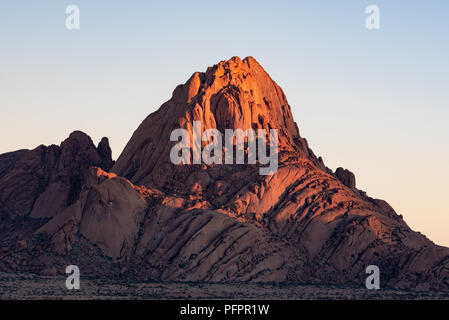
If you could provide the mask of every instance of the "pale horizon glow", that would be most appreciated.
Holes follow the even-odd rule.
[[[449,3],[440,1],[345,1],[249,1],[245,2],[175,1],[161,3],[148,1],[113,2],[102,0],[52,0],[37,2],[14,0],[0,3],[0,37],[2,45],[0,52],[0,104],[2,111],[0,153],[26,148],[31,150],[41,144],[60,144],[73,130],[81,130],[91,136],[96,145],[104,135],[109,138],[115,160],[135,130],[145,117],[170,98],[175,86],[184,82],[194,73],[233,56],[254,56],[285,92],[301,134],[318,156],[322,156],[326,165],[334,170],[340,166],[355,172],[358,187],[373,197],[386,200],[404,219],[413,230],[421,232],[437,244],[449,246],[449,209],[446,203],[449,177],[449,125],[449,58]],[[370,31],[365,28],[365,8],[373,3],[380,7],[381,29]],[[80,30],[70,31],[65,28],[65,7],[74,3],[80,7]]]

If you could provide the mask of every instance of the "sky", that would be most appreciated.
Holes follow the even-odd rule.
[[[311,1],[165,1],[43,0],[39,1],[1,0],[0,5],[0,88],[1,127],[0,153],[26,148],[31,149],[41,144],[60,144],[73,130],[81,130],[90,135],[95,143],[107,135],[116,159],[142,120],[170,98],[175,86],[184,82],[194,73],[233,56],[254,56],[285,92],[300,131],[316,154],[322,156],[326,165],[334,170],[340,166],[355,172],[358,187],[373,197],[387,200],[415,231],[420,231],[437,244],[449,246],[449,208],[447,204],[449,173],[449,40],[449,1],[441,0],[417,1],[381,0]],[[67,30],[65,9],[70,4],[80,8],[80,30]],[[365,8],[376,4],[380,10],[380,30],[367,30]]]

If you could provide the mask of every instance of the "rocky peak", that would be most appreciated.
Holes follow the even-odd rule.
[[[383,287],[414,287],[418,285],[449,290],[449,249],[436,246],[420,234],[413,232],[385,201],[370,198],[355,188],[355,176],[348,170],[339,167],[334,173],[325,167],[321,158],[317,159],[300,136],[283,92],[254,59],[235,57],[193,75],[186,83],[176,88],[171,99],[146,118],[136,131],[110,173],[102,171],[112,164],[110,146],[105,137],[96,148],[90,138],[77,130],[59,146],[41,146],[24,154],[0,180],[0,228],[3,238],[0,242],[0,271],[8,270],[34,272],[57,264],[62,273],[75,256],[85,275],[113,277],[124,275],[134,280],[229,282],[267,281],[364,285],[367,265],[378,265],[381,271]],[[176,166],[170,162],[169,155],[172,144],[169,137],[173,129],[184,128],[191,133],[193,120],[201,121],[203,130],[209,128],[226,129],[271,128],[279,130],[280,157],[278,170],[273,175],[261,176],[254,165],[209,165]],[[36,234],[45,234],[45,238],[31,238],[38,223],[41,227]],[[15,243],[21,235],[28,236],[29,243]]]
[[[109,140],[107,137],[103,137],[99,143],[97,149],[98,152],[102,160],[101,168],[107,171],[109,171],[112,167],[114,163],[112,159],[112,151],[109,144]]]
[[[107,138],[103,138],[99,144],[99,148],[97,149],[92,140],[88,135],[80,131],[75,131],[70,134],[68,138],[61,143],[60,150],[61,148],[60,168],[82,169],[93,165],[98,166],[105,170],[109,170],[112,164],[111,153],[108,140]],[[107,167],[102,167],[104,163]]]
[[[19,161],[22,157],[28,150],[24,149],[20,150],[19,150],[2,154],[0,154],[0,178],[4,176],[15,164],[18,160]]]
[[[223,132],[226,129],[267,129],[279,129],[280,145],[283,149],[295,150],[298,146],[296,141],[301,140],[297,126],[293,119],[289,105],[284,93],[254,58],[248,57],[242,61],[239,57],[234,57],[229,60],[223,61],[207,69],[205,73],[195,72],[184,85],[180,85],[174,90],[172,100],[178,104],[184,104],[189,114],[179,120],[179,124],[189,131],[190,127],[187,120],[202,121],[204,129],[215,128]]]
[[[356,187],[356,182],[355,175],[350,171],[341,167],[340,167],[336,169],[335,174],[340,181],[346,186],[352,189],[355,189]]]
[[[169,153],[173,144],[170,140],[171,131],[180,127],[186,130],[193,136],[193,121],[201,121],[201,134],[208,129],[217,129],[223,134],[225,129],[265,129],[267,133],[271,129],[277,129],[279,138],[279,150],[282,156],[286,154],[292,157],[306,157],[316,163],[320,168],[325,169],[308,147],[307,141],[300,136],[298,128],[293,119],[290,107],[283,91],[254,58],[248,57],[242,60],[237,56],[208,68],[206,72],[195,72],[186,83],[176,87],[170,100],[163,104],[159,110],[149,115],[134,133],[112,170],[120,175],[124,176],[136,183],[148,184],[155,181],[163,181],[164,171],[156,172],[158,168],[166,167],[169,162]],[[208,144],[203,141],[203,145]]]
[[[108,171],[112,165],[111,153],[107,139],[103,139],[97,149],[88,135],[80,131],[76,131],[71,133],[67,139],[62,142],[60,146],[53,145],[49,146],[40,146],[30,151],[25,152],[15,164],[0,180],[0,215],[5,214],[12,216],[25,216],[30,215],[35,218],[47,217],[57,215],[64,207],[73,203],[78,197],[82,187],[86,170],[92,166],[96,166]]]

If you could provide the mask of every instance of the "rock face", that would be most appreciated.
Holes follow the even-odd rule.
[[[133,250],[139,229],[139,226],[148,207],[147,203],[144,199],[129,181],[114,174],[108,173],[99,168],[93,167],[86,172],[84,185],[78,200],[69,206],[40,228],[36,233],[45,233],[52,236],[52,241],[57,251],[63,253],[70,251],[78,233],[102,249],[105,254],[113,258],[124,256]]]
[[[338,169],[337,167],[335,174],[337,177],[343,184],[352,189],[354,189],[356,188],[356,184],[355,175],[350,171],[341,167],[339,167]]]
[[[4,176],[15,164],[15,163],[21,159],[21,158],[28,150],[24,149],[12,152],[5,153],[0,155],[0,178]]]
[[[228,61],[224,61],[208,69],[205,73],[196,72],[185,84],[177,86],[171,99],[162,105],[160,109],[148,116],[134,133],[131,139],[118,159],[112,170],[118,174],[126,177],[136,183],[161,187],[168,182],[166,171],[168,166],[173,171],[168,154],[173,145],[169,138],[173,129],[180,128],[186,129],[192,137],[192,127],[193,121],[201,121],[202,125],[201,135],[205,130],[214,128],[222,132],[226,129],[233,129],[238,128],[244,131],[250,129],[279,129],[279,148],[284,156],[301,157],[309,158],[319,166],[319,162],[308,147],[306,140],[300,137],[297,124],[293,120],[290,108],[283,91],[270,77],[254,58],[248,57],[242,61],[239,57],[234,57]]]
[[[19,216],[29,216],[33,218],[42,218],[56,216],[65,208],[77,200],[83,183],[85,170],[92,166],[101,166],[108,171],[112,162],[110,154],[105,153],[101,154],[88,136],[80,131],[75,131],[59,146],[52,145],[48,147],[40,146],[23,154],[21,158],[0,180],[0,215],[7,215],[12,218]],[[103,143],[102,149],[108,150],[107,141]]]
[[[66,264],[78,264],[86,275],[184,281],[274,281],[357,284],[364,287],[366,266],[373,264],[380,267],[383,287],[449,289],[449,249],[437,246],[421,234],[411,230],[403,220],[385,201],[371,198],[356,188],[355,175],[341,167],[334,173],[324,165],[321,157],[317,158],[300,135],[284,93],[254,58],[234,58],[209,68],[205,73],[196,72],[186,83],[174,89],[172,98],[147,117],[135,132],[114,165],[107,140],[103,139],[96,148],[86,135],[76,131],[60,146],[40,147],[25,154],[0,180],[0,235],[0,270],[48,273],[52,267],[62,273]],[[226,129],[279,129],[279,167],[275,174],[264,176],[259,174],[258,165],[219,164],[173,165],[168,154],[175,143],[170,141],[170,133],[176,128],[184,128],[192,135],[192,121],[201,121],[203,130],[215,128],[222,132]]]

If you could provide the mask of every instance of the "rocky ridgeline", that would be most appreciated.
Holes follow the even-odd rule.
[[[113,163],[107,139],[103,139],[96,148],[88,136],[76,131],[59,146],[41,146],[13,157],[0,156],[2,172],[0,182],[0,271],[51,274],[63,273],[67,264],[77,264],[86,276],[185,281],[264,281],[348,284],[364,284],[366,266],[373,264],[380,266],[383,285],[397,288],[448,289],[449,249],[437,246],[421,234],[411,230],[399,215],[384,201],[371,198],[356,188],[355,175],[347,169],[339,168],[334,173],[326,167],[320,157],[316,157],[299,131],[284,93],[254,58],[233,58],[209,68],[203,73],[195,72],[188,81],[174,90],[172,98],[145,119],[135,132],[117,161]],[[274,175],[260,176],[257,165],[175,165],[170,162],[170,132],[179,127],[191,132],[193,121],[201,121],[203,129],[279,129],[279,168]]]

